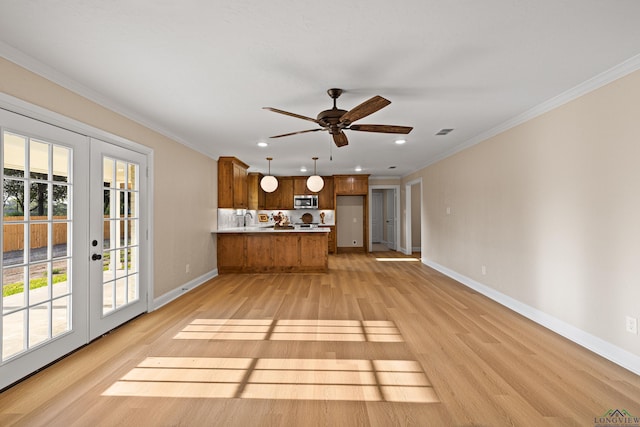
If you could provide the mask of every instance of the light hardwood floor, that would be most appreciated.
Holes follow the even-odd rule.
[[[425,266],[413,261],[382,261],[383,257],[407,259],[397,252],[378,252],[371,254],[345,254],[330,256],[328,274],[278,274],[222,275],[153,313],[141,316],[1,394],[0,399],[0,425],[59,426],[385,426],[406,425],[433,426],[534,426],[557,425],[594,426],[594,420],[610,409],[623,409],[640,417],[640,377],[564,339]]]

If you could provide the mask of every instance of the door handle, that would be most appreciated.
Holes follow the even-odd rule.
[[[102,259],[102,255],[95,253],[94,253],[91,258],[91,259],[95,261],[98,260]]]

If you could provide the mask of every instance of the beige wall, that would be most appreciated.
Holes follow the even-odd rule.
[[[0,57],[0,91],[28,102],[154,149],[154,237],[154,286],[154,299],[212,271],[216,268],[216,247],[214,238],[210,233],[216,226],[217,190],[217,162],[176,142],[24,69]],[[190,273],[185,273],[185,265],[190,263]]]
[[[423,177],[422,252],[424,258],[472,279],[632,353],[640,356],[640,336],[625,332],[625,315],[640,317],[640,73],[636,72],[404,178],[403,182]],[[486,265],[486,275],[482,275],[481,266]]]
[[[364,205],[364,200],[363,196],[338,196],[336,199],[336,216],[337,232],[336,241],[338,247],[363,247],[364,227],[363,221]],[[357,244],[352,244],[354,240]]]
[[[412,223],[411,232],[411,245],[413,247],[408,249],[421,248],[421,225],[420,186],[419,184],[415,184],[411,186],[411,225]]]

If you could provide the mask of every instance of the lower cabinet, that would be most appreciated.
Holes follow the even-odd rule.
[[[336,231],[335,226],[328,226],[329,230],[330,230],[328,234],[328,253],[332,254],[336,252]]]
[[[261,273],[284,272],[328,272],[328,233],[322,232],[263,232],[259,233],[218,233],[218,270],[219,274],[228,273]]]

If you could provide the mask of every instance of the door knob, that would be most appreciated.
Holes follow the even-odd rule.
[[[102,255],[95,253],[94,253],[91,258],[95,261],[95,260],[99,260],[102,259]]]

